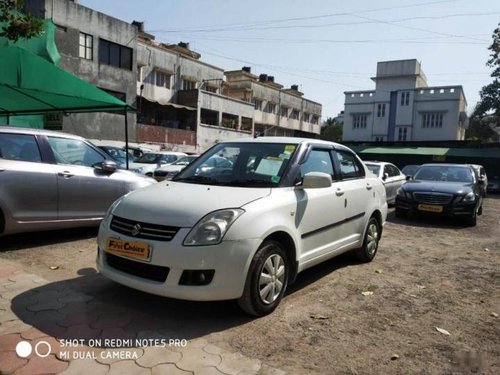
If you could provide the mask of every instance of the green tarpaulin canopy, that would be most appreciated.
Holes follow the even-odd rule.
[[[5,46],[0,48],[0,116],[40,113],[51,111],[76,112],[94,112],[116,110],[124,110],[132,109],[124,102],[48,62],[44,59],[18,46]]]

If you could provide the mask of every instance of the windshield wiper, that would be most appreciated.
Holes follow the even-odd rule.
[[[236,179],[228,182],[227,185],[236,186],[254,186],[258,187],[260,186],[271,187],[275,184],[268,180],[264,179]]]
[[[206,184],[219,185],[220,183],[217,179],[210,177],[198,175],[187,176],[189,177],[179,178],[175,178],[172,180],[177,182],[181,181],[193,183]]]

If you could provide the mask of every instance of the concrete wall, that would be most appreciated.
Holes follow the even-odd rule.
[[[225,128],[219,126],[215,126],[200,124],[198,128],[197,135],[197,148],[198,152],[202,152],[206,150],[221,141],[225,141],[233,139],[244,138],[252,137],[252,135],[247,133],[243,133],[238,131]]]
[[[65,70],[101,88],[125,94],[127,103],[134,105],[136,97],[135,83],[136,79],[136,42],[137,28],[125,22],[98,12],[68,0],[26,0],[26,9],[41,18],[51,18],[57,26],[56,35],[56,43],[61,55],[60,67]],[[93,113],[91,114],[75,114],[64,118],[63,130],[89,138],[107,138],[113,140],[123,140],[125,136],[125,123],[123,115],[119,115],[104,113]],[[126,46],[133,50],[131,70],[122,69],[98,63],[99,38]],[[93,60],[87,60],[79,57],[79,37],[80,31],[93,36]],[[132,142],[136,138],[135,129],[135,113],[128,113],[128,120],[129,138]]]

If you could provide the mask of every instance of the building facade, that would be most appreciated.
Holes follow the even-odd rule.
[[[413,59],[382,62],[377,63],[377,76],[372,78],[376,85],[375,90],[365,91],[353,91],[345,92],[345,102],[343,136],[343,141],[423,141],[446,140],[464,140],[467,123],[467,103],[461,86],[448,86],[428,87],[427,79],[418,61]]]
[[[201,152],[222,140],[260,135],[280,135],[315,136],[320,133],[321,104],[305,99],[296,85],[287,90],[266,75],[254,76],[249,71],[226,72],[221,68],[206,63],[201,60],[201,55],[189,49],[189,43],[169,44],[156,42],[154,36],[145,32],[143,23],[134,21],[130,24],[83,6],[72,0],[26,0],[25,7],[28,12],[40,18],[50,18],[56,25],[56,44],[61,55],[61,68],[89,82],[137,108],[137,113],[128,113],[128,137],[131,142],[154,144],[159,148],[187,152]],[[63,118],[62,130],[96,140],[123,141],[125,137],[124,114],[108,113],[72,114]]]
[[[106,15],[80,5],[74,1],[64,0],[25,0],[26,11],[39,18],[50,18],[56,26],[55,40],[61,57],[59,66],[63,69],[130,104],[135,106],[136,96],[136,71],[137,27],[128,23]],[[63,117],[62,130],[89,138],[112,139],[125,140],[124,114],[100,112],[99,113],[73,114]],[[135,113],[128,113],[128,134],[130,139],[136,139]]]
[[[251,73],[250,67],[244,67],[240,70],[225,72],[226,79],[224,87],[225,95],[253,104],[254,110],[253,116],[255,125],[255,132],[260,135],[273,136],[297,136],[314,137],[320,134],[320,128],[322,105],[307,99],[303,98],[303,93],[299,91],[296,84],[287,89],[274,81],[274,77],[266,74],[255,75]]]

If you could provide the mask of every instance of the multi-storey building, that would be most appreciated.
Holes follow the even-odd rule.
[[[115,96],[131,105],[135,105],[136,97],[136,59],[137,27],[128,23],[103,14],[68,0],[25,0],[25,6],[27,11],[40,18],[50,18],[56,24],[56,44],[61,55],[60,67],[84,80],[89,82]],[[122,114],[115,114],[107,112],[71,115],[63,117],[62,130],[90,138],[114,139],[123,140],[125,136],[124,119]],[[128,131],[130,139],[136,139],[135,128],[135,113],[128,113]]]
[[[444,140],[463,140],[467,123],[466,107],[467,103],[461,86],[449,86],[429,87],[424,73],[419,62],[415,59],[394,61],[378,62],[376,77],[372,78],[376,84],[375,90],[365,91],[353,91],[345,92],[345,104],[343,134],[343,141],[421,141]]]
[[[137,113],[128,113],[128,134],[130,142],[153,143],[169,149],[188,152],[201,152],[223,139],[250,137],[256,134],[314,136],[320,132],[321,104],[303,98],[296,85],[288,89],[274,82],[273,77],[251,75],[249,67],[239,72],[225,72],[220,68],[201,61],[201,55],[189,49],[189,43],[169,44],[155,42],[154,36],[145,32],[143,23],[137,22],[128,23],[83,6],[72,0],[26,0],[26,10],[39,18],[51,18],[57,27],[56,43],[62,58],[60,64],[62,68],[108,92],[137,108]],[[104,113],[75,114],[64,118],[62,130],[99,140],[121,141],[125,140],[123,114]]]
[[[266,74],[255,75],[251,73],[250,67],[244,67],[240,70],[225,72],[226,80],[224,87],[224,92],[228,96],[252,103],[254,108],[255,133],[263,135],[294,136],[303,136],[314,137],[320,133],[320,126],[322,105],[304,98],[296,84],[287,89],[274,81],[274,77]]]

